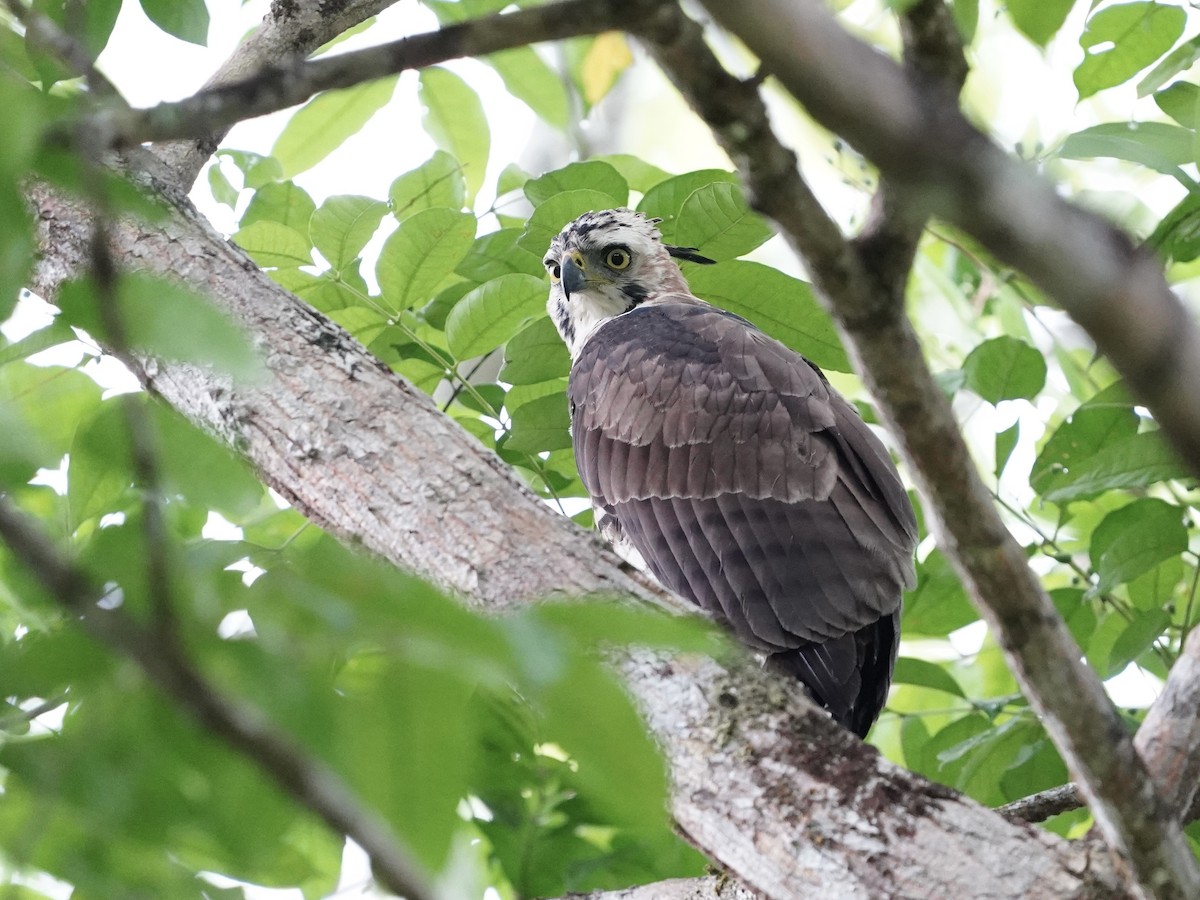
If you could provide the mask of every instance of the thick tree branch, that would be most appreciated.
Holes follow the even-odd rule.
[[[710,876],[696,879],[674,879],[624,890],[596,892],[585,894],[572,894],[562,900],[757,900],[758,895],[723,876]]]
[[[144,109],[116,107],[100,110],[88,116],[86,126],[104,146],[126,147],[143,142],[221,133],[235,122],[298,105],[321,91],[350,87],[362,82],[463,57],[483,55],[528,44],[627,28],[655,13],[656,0],[567,0],[559,3],[485,17],[370,48],[334,55],[306,62],[294,56],[246,78],[212,87],[184,100]],[[197,153],[216,148],[207,139],[197,147]],[[188,162],[186,172],[195,166],[195,160]]]
[[[369,855],[375,874],[389,889],[411,900],[435,900],[425,875],[384,822],[361,805],[336,774],[307,755],[254,708],[219,691],[192,666],[179,643],[164,639],[162,632],[141,625],[121,609],[102,609],[95,601],[103,595],[82,572],[72,566],[26,516],[0,496],[0,537],[66,612],[75,617],[93,637],[137,663],[151,683],[208,730],[263,769],[278,787],[337,831],[353,839]]]
[[[758,209],[774,219],[806,264],[817,288],[839,321],[851,352],[913,470],[940,541],[1005,650],[1011,666],[1080,781],[1108,843],[1127,868],[1130,883],[1147,895],[1183,897],[1200,893],[1200,870],[1177,824],[1169,816],[1099,680],[1080,660],[1077,648],[1018,545],[1004,527],[975,468],[948,403],[926,366],[916,334],[893,298],[875,289],[865,260],[842,237],[823,210],[815,209],[812,194],[770,129],[758,92],[728,75],[705,45],[699,27],[681,15],[674,26],[647,34],[654,54],[699,114],[708,122],[743,174]],[[714,15],[741,37],[803,102],[807,96],[796,91],[787,66],[813,44],[813,53],[827,63],[836,53],[805,29],[817,18],[816,5],[781,3],[776,7],[765,1],[736,7],[707,3]],[[868,51],[875,62],[827,89],[833,97],[858,96],[886,64],[888,77],[908,83],[903,69],[833,26],[841,53]],[[910,104],[942,104],[946,91],[920,92],[914,87]],[[828,69],[818,78],[823,85],[832,85]],[[799,18],[786,10],[806,9]]]

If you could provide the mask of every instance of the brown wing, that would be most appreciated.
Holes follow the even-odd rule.
[[[678,302],[647,304],[604,323],[586,343],[572,369],[569,390],[575,451],[580,474],[596,505],[609,511],[660,581],[727,621],[743,641],[768,652],[792,651],[789,666],[831,707],[853,707],[863,690],[879,694],[877,682],[865,687],[861,674],[874,656],[886,655],[885,692],[895,648],[895,621],[904,587],[912,585],[916,528],[911,506],[883,445],[808,361],[738,318],[687,297]]]

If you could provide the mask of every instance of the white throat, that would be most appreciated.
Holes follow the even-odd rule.
[[[587,291],[574,293],[569,300],[560,296],[557,302],[566,304],[568,320],[573,327],[573,335],[565,337],[572,359],[577,358],[584,345],[597,328],[606,321],[627,311],[629,304],[624,295],[610,296],[604,291]],[[552,319],[555,311],[551,310]]]

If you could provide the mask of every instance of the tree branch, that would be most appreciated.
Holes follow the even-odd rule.
[[[708,876],[695,879],[674,879],[619,891],[599,891],[586,894],[570,894],[562,900],[757,900],[759,895],[724,876]]]
[[[143,109],[115,108],[97,110],[87,116],[87,127],[108,146],[122,148],[142,142],[218,134],[235,122],[294,106],[322,91],[350,87],[362,82],[463,57],[482,55],[533,43],[623,29],[656,13],[657,0],[567,0],[559,3],[488,16],[373,47],[305,62],[293,57],[249,77],[211,87],[187,99]],[[206,138],[196,152],[212,152],[216,147]],[[193,159],[180,174],[196,166]]]
[[[805,262],[818,290],[838,320],[855,361],[914,472],[939,539],[1000,642],[1015,673],[1080,782],[1110,847],[1123,861],[1134,889],[1156,896],[1191,896],[1200,891],[1200,870],[1177,824],[1170,818],[1099,680],[1080,660],[1078,650],[1015,539],[1006,531],[972,462],[949,405],[926,366],[917,337],[894,298],[874,289],[866,263],[816,204],[811,192],[771,131],[757,90],[730,77],[708,49],[699,26],[680,15],[672,28],[647,33],[652,51],[694,108],[708,122],[741,171],[758,209],[775,220]],[[754,50],[767,66],[803,103],[815,93],[824,105],[809,111],[840,122],[847,117],[838,102],[867,93],[879,92],[898,103],[897,88],[874,81],[882,77],[908,84],[908,77],[897,65],[844,33],[816,4],[756,0],[753,4],[706,3],[711,12]],[[839,54],[871,57],[845,78],[814,66],[830,66]],[[907,100],[910,105],[944,105],[946,91],[920,93],[915,86]],[[794,83],[798,67],[824,87],[799,92]]]
[[[351,27],[391,6],[397,0],[349,0],[343,3],[332,4],[317,0],[304,0],[298,3],[273,3],[259,28],[246,40],[241,43],[230,57],[205,84],[205,90],[250,79],[264,68],[284,60],[304,58]],[[206,161],[217,148],[229,130],[226,126],[204,133],[198,130],[189,135],[189,139],[165,143],[154,148],[154,152],[164,164],[176,188],[188,190]]]
[[[411,900],[434,900],[435,896],[419,866],[412,860],[383,821],[362,806],[335,773],[309,757],[288,738],[276,730],[258,710],[217,690],[185,657],[177,642],[162,640],[159,633],[143,626],[119,609],[104,610],[94,602],[102,595],[82,572],[72,566],[26,516],[16,510],[5,497],[0,497],[0,537],[66,612],[76,617],[91,636],[136,662],[149,680],[205,728],[264,770],[280,788],[338,832],[355,840],[370,857],[374,872],[389,889]]]

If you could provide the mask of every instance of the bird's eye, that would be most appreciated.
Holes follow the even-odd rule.
[[[631,255],[629,251],[622,247],[609,248],[605,255],[605,262],[608,267],[615,270],[622,270],[628,267],[631,262]]]
[[[560,281],[561,277],[561,268],[559,263],[552,259],[544,260],[544,264],[550,274],[552,281],[556,283]]]

